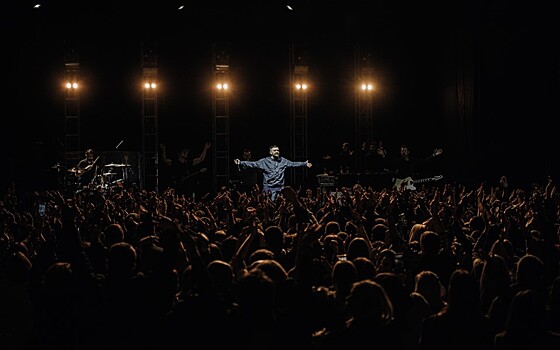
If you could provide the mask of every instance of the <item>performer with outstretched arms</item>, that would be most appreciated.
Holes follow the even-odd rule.
[[[266,193],[270,194],[272,200],[275,200],[284,186],[285,180],[285,169],[291,167],[304,167],[311,168],[313,164],[307,161],[299,162],[295,162],[287,159],[280,156],[280,148],[276,145],[271,145],[269,148],[269,152],[270,156],[262,158],[256,161],[241,161],[235,158],[234,162],[236,165],[240,165],[244,167],[249,167],[261,169],[263,173],[263,193]]]

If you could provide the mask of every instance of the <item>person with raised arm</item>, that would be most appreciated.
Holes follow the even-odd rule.
[[[313,164],[307,161],[292,161],[280,156],[280,148],[276,145],[271,145],[269,148],[269,152],[270,156],[262,158],[256,161],[242,161],[238,159],[234,159],[234,163],[241,166],[261,169],[263,173],[263,182],[262,191],[266,194],[270,194],[272,200],[275,200],[283,188],[285,183],[285,169],[292,167],[304,167],[311,168]]]

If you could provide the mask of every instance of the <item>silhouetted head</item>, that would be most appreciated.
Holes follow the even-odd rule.
[[[478,284],[471,273],[465,270],[459,269],[453,272],[450,279],[448,287],[448,307],[450,311],[454,311],[463,314],[467,313],[470,314],[481,310],[479,306],[480,300]]]
[[[517,264],[516,269],[515,277],[517,282],[525,286],[530,287],[538,287],[542,283],[544,276],[544,264],[542,260],[538,257],[534,255],[527,254],[520,259]]]
[[[113,245],[109,248],[107,259],[108,277],[112,279],[118,279],[120,280],[132,278],[136,272],[137,262],[137,256],[135,248],[127,242],[120,242]]]
[[[184,147],[182,148],[181,148],[178,154],[180,160],[186,160],[188,156],[189,152],[189,148]]]
[[[421,249],[423,254],[436,254],[439,252],[441,243],[439,235],[436,232],[427,230],[420,235],[420,241]]]
[[[233,286],[234,279],[234,275],[232,266],[228,263],[221,260],[214,260],[207,265],[207,271],[212,284],[216,290],[221,291],[225,291],[231,289]]]
[[[354,283],[354,284],[347,300],[347,310],[352,316],[354,321],[359,321],[368,320],[383,324],[388,322],[393,319],[393,306],[384,289],[381,285],[373,281],[366,280]]]
[[[410,154],[410,151],[407,145],[406,144],[402,144],[400,148],[400,153],[403,158],[408,158]]]
[[[331,275],[332,281],[335,286],[339,286],[344,285],[349,286],[353,284],[353,283],[357,281],[357,272],[355,266],[352,261],[348,260],[338,260],[335,264],[332,270]]]
[[[263,260],[258,260],[254,262],[250,265],[249,270],[256,269],[263,271],[266,275],[268,277],[275,283],[280,283],[285,281],[288,277],[288,273],[284,268],[278,261],[271,259],[265,259]]]

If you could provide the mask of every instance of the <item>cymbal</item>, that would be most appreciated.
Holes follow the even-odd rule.
[[[117,175],[117,173],[107,172],[108,173],[104,173],[101,175],[106,176]]]
[[[127,164],[123,164],[109,163],[111,164],[106,164],[105,167],[127,167],[131,165]]]

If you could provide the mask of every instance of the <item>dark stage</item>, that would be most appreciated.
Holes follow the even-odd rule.
[[[373,106],[373,140],[381,142],[390,153],[397,154],[399,146],[406,142],[417,156],[427,156],[436,147],[446,150],[435,172],[444,174],[446,181],[476,183],[482,181],[494,182],[503,174],[519,185],[546,181],[547,176],[558,177],[552,124],[559,114],[560,75],[558,68],[560,57],[557,42],[558,24],[548,3],[504,1],[427,2],[352,1],[337,5],[310,1],[293,1],[291,10],[284,4],[253,2],[220,6],[196,4],[180,9],[164,2],[148,1],[135,6],[102,1],[87,5],[64,1],[45,4],[37,10],[26,0],[1,13],[3,51],[2,62],[9,79],[4,90],[2,128],[3,187],[13,180],[23,187],[48,187],[57,182],[53,169],[64,150],[64,56],[69,44],[75,46],[79,55],[81,88],[80,95],[81,149],[92,148],[100,152],[112,152],[120,141],[119,152],[141,153],[142,73],[141,48],[146,42],[155,43],[159,85],[157,107],[159,138],[173,156],[182,147],[189,147],[194,155],[200,152],[205,142],[212,140],[212,44],[227,42],[232,83],[230,98],[230,159],[238,158],[246,146],[252,149],[254,158],[266,157],[269,144],[279,144],[283,156],[290,157],[290,112],[289,45],[304,47],[308,58],[310,89],[308,93],[308,159],[316,165],[307,171],[307,183],[316,184],[316,176],[325,170],[323,155],[336,154],[343,142],[349,142],[356,151],[361,146],[357,144],[354,66],[356,46],[370,54],[376,85]],[[210,176],[214,146],[207,158]],[[232,163],[232,180],[236,176]]]

